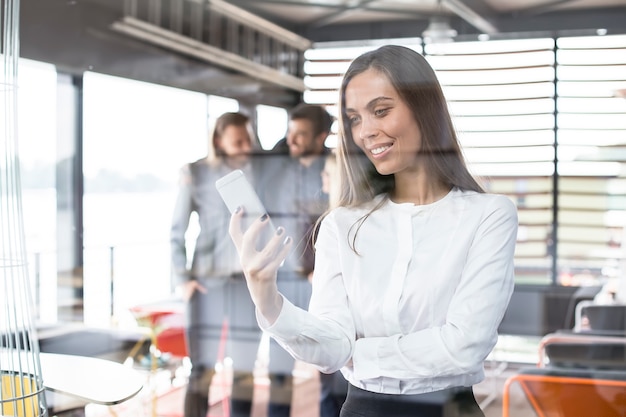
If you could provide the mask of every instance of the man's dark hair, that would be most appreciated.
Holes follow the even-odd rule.
[[[330,133],[333,121],[333,117],[328,113],[324,107],[317,105],[308,104],[302,103],[293,108],[289,113],[289,120],[302,119],[306,119],[311,121],[315,129],[314,133],[315,137],[321,133]]]

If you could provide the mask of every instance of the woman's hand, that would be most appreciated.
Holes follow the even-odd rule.
[[[292,239],[285,236],[285,230],[281,227],[277,228],[275,234],[263,248],[257,251],[257,243],[264,228],[268,227],[270,217],[266,214],[254,221],[247,230],[243,233],[241,223],[244,212],[243,208],[238,208],[231,217],[229,232],[238,252],[247,284],[252,300],[259,311],[269,323],[274,323],[282,308],[282,296],[278,293],[277,284],[277,271],[289,252],[292,244]]]
[[[202,293],[206,293],[207,289],[203,286],[196,280],[187,281],[180,286],[182,295],[184,301],[188,302],[192,297],[196,290]]]

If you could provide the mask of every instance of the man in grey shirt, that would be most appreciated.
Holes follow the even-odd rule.
[[[279,142],[264,162],[264,168],[258,191],[274,224],[285,228],[294,240],[294,247],[279,271],[278,280],[279,291],[300,306],[307,308],[310,296],[310,278],[313,270],[314,258],[312,235],[315,223],[328,207],[328,195],[323,192],[321,176],[329,150],[324,143],[331,131],[333,117],[322,106],[301,104],[290,110],[288,131],[285,139]],[[271,383],[270,392],[269,417],[289,417],[293,387],[292,372],[294,364],[293,358],[273,340],[271,340],[269,370]],[[323,385],[321,407],[324,411],[325,388]],[[338,408],[336,413],[326,414],[322,411],[322,417],[338,415]]]

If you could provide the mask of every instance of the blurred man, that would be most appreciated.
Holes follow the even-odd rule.
[[[312,243],[312,233],[315,222],[328,208],[328,196],[322,189],[322,173],[329,150],[325,144],[333,122],[332,116],[321,106],[305,104],[301,104],[290,110],[287,136],[275,146],[269,158],[265,161],[266,169],[263,175],[263,185],[258,189],[268,212],[276,226],[283,226],[294,240],[294,248],[279,271],[278,280],[279,290],[291,300],[301,307],[307,308],[311,292],[309,280],[314,267],[314,253]],[[292,371],[294,364],[294,359],[275,342],[271,339],[269,369],[271,384],[270,392],[269,417],[289,417],[293,387]],[[321,409],[329,409],[321,403]],[[337,416],[337,412],[327,417]]]

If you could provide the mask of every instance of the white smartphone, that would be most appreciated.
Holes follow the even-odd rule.
[[[230,173],[220,178],[216,182],[216,187],[231,214],[239,207],[244,208],[244,230],[247,229],[252,222],[267,213],[263,204],[254,189],[241,170],[235,170]],[[258,247],[264,246],[275,231],[275,228],[270,218],[270,227],[266,227]]]

